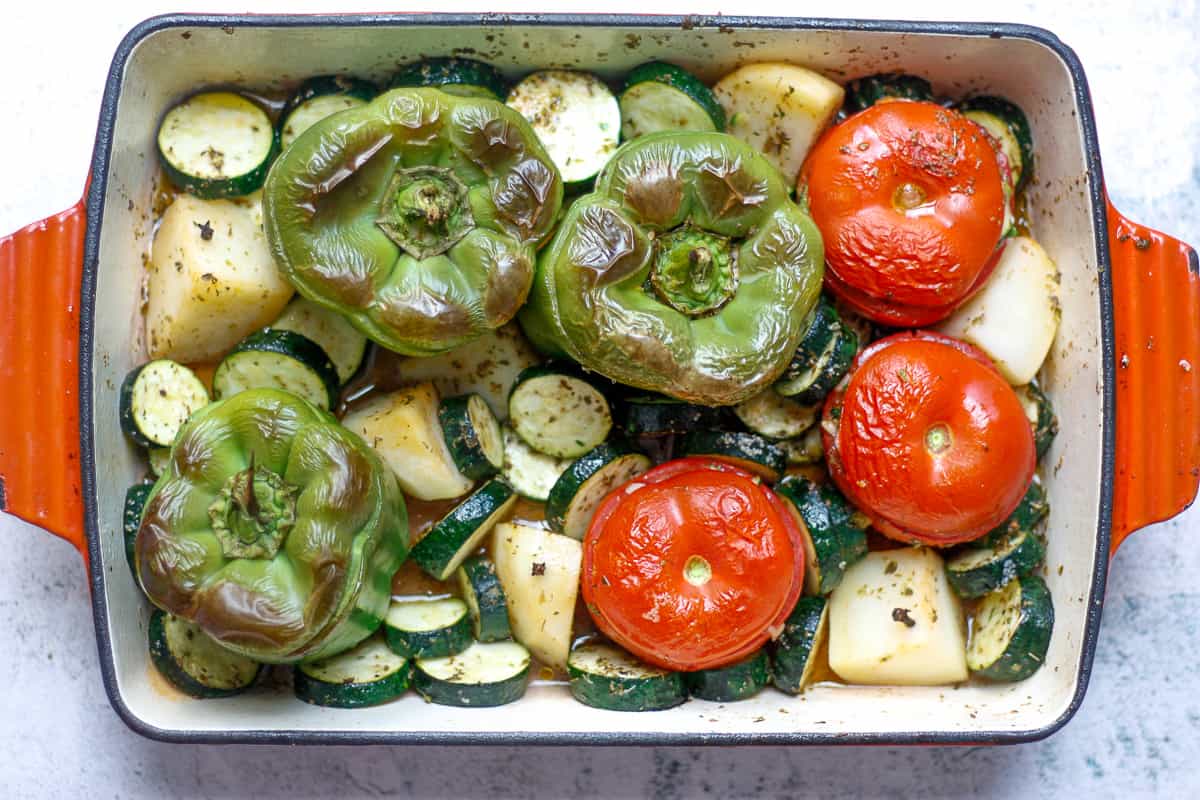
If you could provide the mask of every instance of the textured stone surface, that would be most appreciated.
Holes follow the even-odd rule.
[[[68,546],[10,518],[0,518],[5,555],[0,561],[0,681],[0,775],[4,797],[260,797],[315,798],[389,795],[431,797],[791,797],[813,793],[825,798],[917,797],[1084,796],[1095,798],[1200,797],[1200,701],[1196,652],[1200,652],[1200,512],[1199,508],[1170,523],[1141,532],[1127,543],[1113,563],[1093,682],[1080,713],[1062,732],[1042,743],[1000,749],[553,749],[538,753],[516,748],[235,748],[170,746],[143,740],[127,730],[109,707],[100,683],[87,589],[78,557]],[[1004,19],[1047,26],[1077,50],[1087,68],[1096,106],[1106,176],[1117,206],[1135,218],[1200,244],[1200,8],[1194,0],[1136,4],[1101,0],[1078,12],[1079,5],[1017,2],[971,10],[962,2],[803,4],[813,14],[924,18]],[[26,4],[5,11],[0,33],[0,66],[9,77],[0,104],[4,120],[0,152],[0,230],[9,230],[64,207],[77,199],[88,162],[103,77],[119,37],[137,20],[182,4],[113,1],[66,14],[61,6]],[[585,0],[509,3],[444,0],[410,6],[459,9],[645,10],[635,2]],[[734,3],[659,0],[656,12],[789,13],[800,7],[753,0]],[[258,3],[253,10],[326,11],[337,3]]]

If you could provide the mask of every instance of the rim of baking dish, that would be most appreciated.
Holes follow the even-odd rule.
[[[1076,53],[1049,30],[1024,24],[733,16],[703,16],[603,14],[348,14],[246,15],[169,14],[147,18],[128,32],[115,51],[102,98],[88,190],[79,340],[81,470],[93,613],[103,683],[111,705],[128,727],[144,737],[165,742],[235,744],[350,744],[683,746],[700,745],[898,745],[1011,744],[1040,740],[1060,730],[1077,713],[1088,688],[1099,630],[1107,571],[1111,526],[1115,447],[1114,342],[1111,273],[1101,165],[1091,97],[1083,67]],[[716,27],[832,30],[1026,39],[1050,48],[1064,63],[1072,79],[1084,149],[1098,266],[1103,384],[1101,480],[1096,547],[1075,693],[1061,716],[1044,726],[1022,730],[867,732],[843,734],[803,732],[788,733],[548,732],[485,732],[306,730],[255,729],[222,731],[162,728],[145,722],[126,704],[117,682],[98,534],[96,465],[93,428],[92,365],[97,264],[115,116],[126,64],[135,47],[149,35],[174,27],[271,27],[472,26],[501,22],[514,27]]]

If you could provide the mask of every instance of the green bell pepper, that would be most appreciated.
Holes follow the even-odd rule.
[[[193,414],[178,436],[165,469],[150,494],[135,541],[135,561],[139,582],[155,606],[194,622],[227,648],[263,662],[288,663],[326,657],[351,647],[377,629],[390,603],[392,577],[408,554],[407,508],[394,475],[359,437],[339,425],[331,416],[292,394],[272,389],[252,389],[206,406]]]
[[[572,357],[583,366],[619,382],[705,405],[733,405],[768,387],[786,367],[804,330],[803,324],[817,300],[823,276],[823,245],[818,231],[807,213],[789,199],[786,183],[766,159],[740,140],[722,133],[662,132],[643,136],[620,147],[598,178],[594,192],[577,200],[568,210],[553,240],[541,255],[530,299],[518,318],[533,343],[547,354]]]
[[[278,266],[304,297],[344,315],[367,336],[387,348],[406,355],[432,355],[449,350],[509,321],[526,299],[534,273],[537,247],[549,236],[561,205],[563,188],[559,174],[526,121],[516,111],[488,98],[455,96],[430,88],[401,88],[386,93],[364,106],[340,112],[316,123],[286,149],[272,167],[264,186],[264,227]]]

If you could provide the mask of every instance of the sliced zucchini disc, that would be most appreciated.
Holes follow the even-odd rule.
[[[780,379],[774,385],[775,391],[802,404],[819,404],[847,373],[858,351],[858,336],[852,329],[844,325],[838,320],[831,325],[832,334],[816,356],[806,345],[799,348]],[[830,305],[829,310],[836,315]]]
[[[157,145],[161,163],[169,179],[179,188],[204,199],[225,198],[249,194],[261,187],[278,147],[276,131],[265,111],[247,98],[231,92],[207,92],[194,95],[168,111],[159,127]]]
[[[1010,582],[1001,588],[987,595],[979,604],[973,616],[971,638],[967,650],[967,664],[972,672],[997,681],[1016,681],[1025,679],[1038,670],[1044,662],[1053,629],[1054,611],[1050,593],[1043,580],[1036,576],[1027,576]]]
[[[518,435],[538,452],[561,458],[576,458],[606,440],[612,426],[612,415],[606,398],[595,386],[579,377],[545,367],[533,367],[522,372],[512,390],[508,402],[509,424]]]
[[[855,113],[873,105],[884,99],[900,99],[926,101],[932,101],[934,97],[932,87],[929,81],[917,76],[900,73],[881,73],[852,80],[846,84],[846,91],[844,107],[847,113]]]
[[[410,660],[394,652],[378,634],[368,638],[353,648],[328,658],[298,665],[293,672],[294,692],[299,699],[314,705],[338,708],[360,708],[391,701],[404,693],[410,683]]]
[[[591,180],[608,161],[617,147],[622,121],[618,102],[606,85],[598,77],[585,72],[562,70],[541,70],[526,76],[508,93],[507,104],[527,119],[567,184]]]
[[[625,409],[623,427],[628,436],[662,437],[674,434],[685,434],[694,430],[721,429],[728,426],[728,414],[726,408],[695,405],[656,395],[640,395],[628,398],[624,402]]]
[[[549,492],[545,510],[547,521],[553,529],[582,542],[597,507],[609,492],[650,468],[651,460],[620,440],[600,444],[576,460],[562,473]]]
[[[792,694],[799,694],[811,683],[818,657],[818,653],[827,635],[828,623],[828,604],[823,596],[807,596],[801,598],[788,618],[780,635],[770,646],[772,675],[775,686],[782,691]]]
[[[814,426],[799,437],[782,441],[776,443],[784,450],[789,465],[803,465],[814,464],[822,460],[824,456],[824,448],[819,426]]]
[[[385,638],[388,646],[397,654],[410,658],[435,658],[453,655],[466,649],[472,642],[472,629],[467,604],[457,598],[397,600],[391,603],[384,622]]]
[[[411,549],[411,558],[428,574],[437,580],[447,580],[463,561],[476,550],[492,528],[516,503],[517,495],[512,487],[501,478],[493,478],[483,484],[431,528]]]
[[[127,490],[123,506],[123,532],[125,552],[130,569],[136,580],[135,547],[136,536],[140,527],[142,515],[147,501],[153,488],[153,483],[140,483],[132,486]]]
[[[767,389],[734,407],[734,414],[753,432],[774,440],[791,439],[799,436],[814,425],[820,412],[820,406],[802,404],[789,397],[784,397],[769,386]]]
[[[290,392],[325,410],[333,408],[337,401],[339,381],[336,369],[326,352],[314,341],[294,331],[269,329],[252,334],[242,341],[220,362],[213,375],[213,388],[218,399],[228,397],[245,390],[257,388],[275,388]]]
[[[946,562],[947,577],[950,585],[959,596],[966,598],[980,597],[1002,587],[1012,580],[1029,574],[1042,563],[1045,553],[1045,547],[1040,537],[1033,532],[1019,531],[988,547],[966,548]]]
[[[147,460],[150,472],[156,478],[161,476],[166,469],[171,457],[172,451],[170,447],[157,447],[151,448],[147,451]]]
[[[805,593],[826,596],[841,583],[846,569],[865,556],[868,550],[865,521],[861,520],[838,490],[832,486],[820,486],[801,476],[787,476],[775,486],[776,492],[791,503],[799,520],[806,555],[805,564]]]
[[[745,469],[772,482],[777,481],[786,468],[787,461],[785,452],[776,444],[757,434],[741,432],[694,431],[685,438],[683,448],[684,454],[691,456],[709,456]]]
[[[1044,394],[1036,383],[1032,382],[1015,389],[1033,429],[1037,458],[1042,459],[1052,444],[1059,430],[1059,422],[1049,398]]]
[[[684,682],[691,696],[714,702],[732,702],[747,699],[755,695],[769,684],[771,679],[769,658],[766,650],[760,650],[744,659],[728,666],[698,671],[684,674]]]
[[[725,123],[725,113],[712,91],[700,80],[681,68],[665,62],[650,62],[634,68],[629,74],[619,101],[622,122],[621,129],[622,139],[627,141],[649,133],[672,130],[707,131],[723,131]]]
[[[976,96],[963,101],[960,108],[964,115],[981,125],[1000,142],[1003,151],[1008,159],[1013,179],[1014,189],[1019,191],[1026,184],[1033,162],[1033,139],[1028,119],[1020,107],[1004,98],[993,96]]]
[[[357,78],[338,75],[324,75],[307,79],[291,97],[280,115],[280,126],[279,131],[281,147],[286,148],[302,133],[317,122],[337,112],[364,105],[376,95],[377,89],[373,83]]]
[[[574,461],[570,459],[561,459],[535,451],[508,427],[503,427],[504,465],[502,469],[502,475],[520,495],[532,500],[544,502],[548,499],[551,490],[559,478]]]
[[[589,706],[614,711],[630,711],[635,712],[661,710],[679,705],[688,698],[681,673],[669,671],[644,663],[617,646],[598,640],[590,640],[577,645],[570,653],[567,663],[570,690],[575,699]]]
[[[987,548],[999,547],[1003,542],[1016,536],[1020,533],[1038,533],[1051,510],[1042,485],[1036,481],[1031,483],[1021,501],[1006,521],[978,539],[968,543],[968,546]]]
[[[329,357],[336,369],[339,381],[344,384],[356,373],[364,360],[367,344],[367,338],[349,323],[343,315],[320,306],[297,294],[278,319],[270,325],[271,329],[292,331],[302,335],[316,343]]]
[[[164,359],[149,362],[134,369],[126,376],[120,391],[120,422],[123,431],[138,444],[148,448],[169,447],[191,414],[210,402],[209,393],[203,382],[188,368],[173,361]]]
[[[443,399],[439,408],[439,419],[447,446],[459,471],[467,477],[476,480],[494,475],[502,468],[504,456],[503,436],[500,423],[484,398],[476,393]]]
[[[243,692],[256,681],[262,668],[261,664],[224,648],[194,623],[155,609],[151,615],[148,628],[150,658],[161,675],[184,693],[197,698],[214,698],[231,696]]]
[[[472,619],[474,636],[477,641],[484,642],[500,641],[512,637],[507,599],[497,573],[495,563],[485,555],[478,555],[466,559],[456,572],[461,593],[466,602]]]
[[[520,644],[510,641],[474,643],[461,653],[448,657],[416,660],[412,685],[427,701],[443,705],[465,707],[486,707],[503,705],[519,699],[525,692],[530,670],[531,658],[529,651]]]
[[[503,100],[507,91],[506,82],[501,74],[491,65],[478,60],[455,57],[439,57],[426,59],[402,67],[391,80],[390,88],[411,87],[435,87],[446,93],[463,96],[485,97],[490,99]]]

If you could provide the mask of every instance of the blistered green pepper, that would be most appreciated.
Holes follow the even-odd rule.
[[[536,346],[550,354],[570,356],[585,367],[620,382],[706,405],[736,404],[769,386],[789,363],[824,277],[821,236],[806,212],[790,200],[785,182],[765,158],[739,140],[721,133],[663,132],[640,137],[619,148],[598,178],[594,192],[577,200],[568,210],[554,239],[540,257],[535,285],[519,321]]]
[[[392,350],[409,355],[431,355],[451,349],[511,320],[527,297],[534,270],[536,249],[550,233],[563,199],[561,178],[524,118],[494,99],[455,96],[430,88],[404,88],[387,92],[365,106],[340,112],[313,125],[285,150],[269,172],[264,191],[264,225],[276,262],[304,297],[343,314],[368,337]]]
[[[392,577],[408,553],[408,530],[405,504],[394,475],[359,437],[339,425],[331,416],[292,394],[272,389],[254,389],[211,404],[194,413],[177,438],[165,470],[152,489],[134,544],[138,580],[153,603],[172,614],[193,621],[226,647],[263,662],[284,663],[322,658],[353,646],[378,627],[389,605]]]

